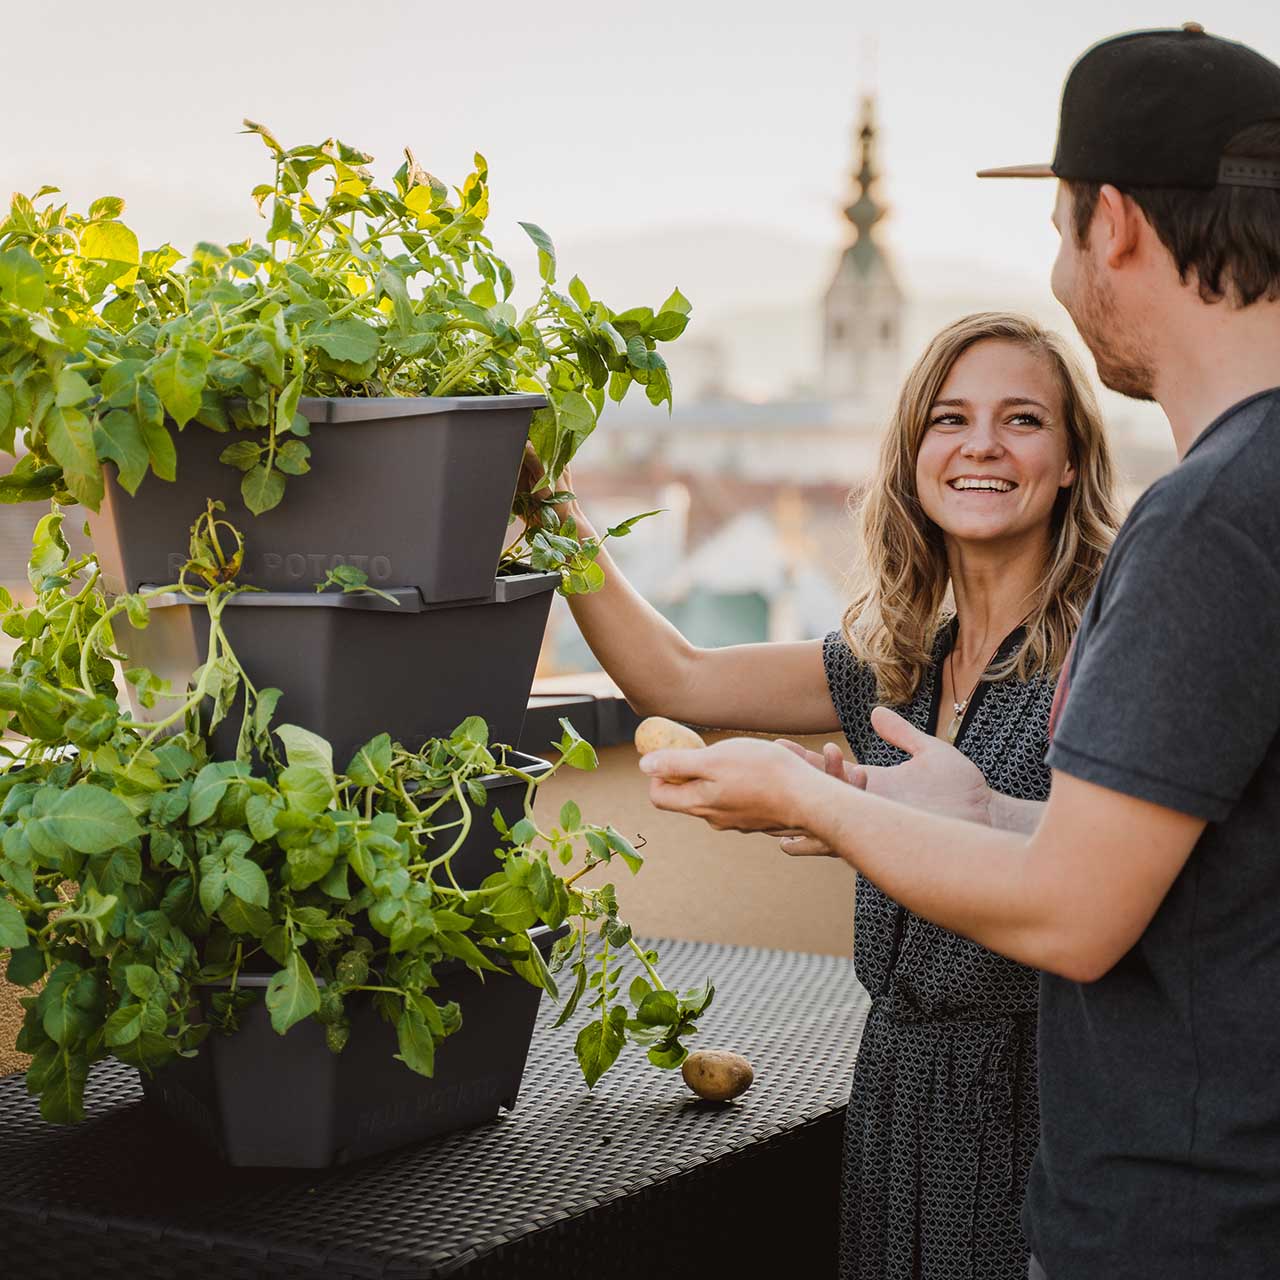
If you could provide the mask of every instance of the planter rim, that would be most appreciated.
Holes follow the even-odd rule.
[[[525,772],[535,776],[546,772],[552,768],[551,763],[544,758],[511,748],[505,752],[506,759],[514,763]],[[521,779],[513,778],[508,774],[494,772],[470,780],[480,783],[488,791],[508,783],[520,783]],[[448,788],[434,788],[422,794],[424,800],[445,795]],[[415,783],[409,790],[409,794],[419,794],[418,787]]]
[[[452,608],[508,603],[555,589],[560,580],[559,572],[526,572],[496,578],[490,595],[476,598],[425,603],[418,587],[397,587],[384,589],[396,603],[373,594],[351,594],[334,591],[308,591],[281,592],[246,589],[227,598],[226,607],[283,608],[315,608],[386,612],[411,615]],[[158,609],[193,605],[194,597],[181,592],[168,592],[148,602],[149,609]],[[139,592],[154,590],[154,584],[140,584]]]
[[[390,418],[411,417],[456,412],[465,412],[504,409],[530,411],[546,408],[549,402],[545,396],[531,392],[494,395],[432,397],[304,397],[299,401],[298,410],[313,423],[346,423],[384,421]]]

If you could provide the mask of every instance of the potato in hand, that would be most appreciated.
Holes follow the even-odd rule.
[[[702,748],[707,745],[698,733],[682,724],[661,716],[655,716],[644,719],[636,729],[634,739],[637,750],[642,756],[657,750]]]

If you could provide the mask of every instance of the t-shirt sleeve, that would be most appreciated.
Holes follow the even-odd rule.
[[[1046,761],[1054,770],[1212,822],[1224,819],[1243,794],[1280,726],[1280,578],[1275,564],[1249,535],[1221,516],[1195,511],[1179,521],[1156,509],[1136,525],[1106,579],[1078,645],[1066,699]]]

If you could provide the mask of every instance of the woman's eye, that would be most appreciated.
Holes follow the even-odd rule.
[[[952,426],[963,425],[963,419],[961,415],[955,414],[943,414],[931,419],[930,426]]]
[[[1043,421],[1033,413],[1015,414],[1010,420],[1012,424],[1022,426],[1039,427],[1043,426]]]

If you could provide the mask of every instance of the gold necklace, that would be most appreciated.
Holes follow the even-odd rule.
[[[1000,646],[996,647],[967,697],[961,701],[953,700],[953,716],[945,731],[946,741],[953,745],[957,738],[967,709],[991,662],[999,651]],[[954,644],[947,656],[954,694],[955,690],[954,663],[953,659]]]

